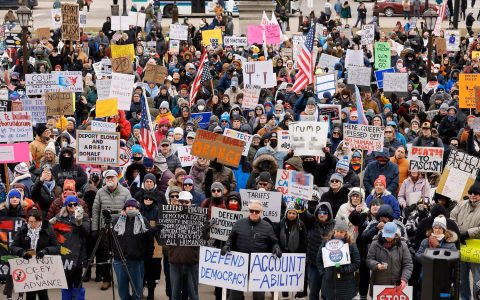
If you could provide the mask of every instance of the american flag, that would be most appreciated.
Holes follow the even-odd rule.
[[[367,125],[368,125],[368,121],[365,114],[363,107],[363,103],[362,102],[360,93],[358,88],[355,84],[355,90],[356,106],[358,117],[358,124]]]
[[[445,0],[442,4],[438,6],[438,18],[437,18],[433,33],[434,35],[439,36],[440,36],[440,31],[442,23],[446,15],[447,3],[447,1]]]
[[[313,82],[313,67],[312,58],[313,42],[315,34],[315,26],[312,26],[309,31],[302,49],[297,61],[297,65],[299,70],[295,77],[295,82],[293,88],[292,88],[295,93],[305,88],[305,86]]]
[[[195,102],[195,98],[197,94],[201,87],[201,83],[205,81],[204,78],[206,78],[207,74],[204,74],[204,69],[207,61],[208,64],[208,57],[206,49],[205,49],[201,57],[198,71],[192,85],[190,93],[190,97],[189,106],[192,107]],[[209,69],[207,65],[208,73],[210,75]],[[209,80],[212,78],[211,75],[210,76],[207,80]]]
[[[152,159],[155,159],[157,152],[157,145],[154,134],[154,131],[152,130],[150,114],[148,105],[146,103],[146,96],[144,92],[141,102],[142,109],[140,123],[141,127],[140,138],[139,140],[141,145],[145,152],[145,156]]]

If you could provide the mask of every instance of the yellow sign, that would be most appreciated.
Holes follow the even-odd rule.
[[[466,241],[466,245],[461,245],[460,251],[461,253],[460,257],[462,262],[479,263],[480,263],[480,240],[478,239],[467,239]]]
[[[204,46],[212,45],[216,48],[219,45],[223,44],[222,32],[221,29],[214,29],[212,30],[208,30],[202,31],[202,42]]]
[[[128,57],[133,61],[135,57],[134,47],[133,44],[127,44],[125,45],[111,45],[110,48],[111,46],[112,59],[120,57]]]
[[[116,98],[108,98],[110,99],[98,100],[97,99],[95,110],[95,114],[97,118],[113,116],[118,114],[118,99]]]
[[[476,108],[475,97],[475,91],[474,86],[480,86],[480,74],[468,74],[460,73],[459,76],[459,108]]]
[[[479,58],[480,54],[480,51],[472,51],[472,54],[471,55],[473,60],[479,60],[480,56]]]

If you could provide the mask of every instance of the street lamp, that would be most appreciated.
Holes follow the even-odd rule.
[[[27,38],[28,28],[32,12],[29,8],[25,6],[22,6],[17,9],[16,14],[17,14],[17,18],[22,29],[22,46],[23,66],[23,70],[24,76],[25,78],[28,71],[28,66],[27,45]]]
[[[426,68],[427,76],[427,83],[430,79],[431,68],[432,58],[432,33],[435,27],[436,21],[437,23],[438,13],[434,10],[430,8],[423,13],[423,18],[425,22],[425,26],[427,30],[429,35],[428,34],[427,63],[427,70]]]

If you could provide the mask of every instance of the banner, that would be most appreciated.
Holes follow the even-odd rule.
[[[368,24],[366,25],[362,25],[362,32],[361,41],[361,45],[368,45],[373,43],[374,41],[375,32],[374,31],[374,24]]]
[[[290,144],[292,149],[299,155],[315,155],[313,156],[323,155],[323,149],[326,145],[327,141],[327,137],[329,125],[327,122],[314,122],[309,121],[305,122],[291,122],[289,126]]]
[[[258,104],[261,88],[259,85],[253,85],[245,84],[245,86],[243,90],[243,95],[242,108],[245,109],[255,109],[255,108]]]
[[[443,155],[444,149],[441,147],[420,147],[412,146],[411,152],[409,153],[408,158],[410,163],[409,170],[413,170],[423,172],[436,172],[441,173],[442,169],[443,159]]]
[[[340,59],[340,58],[324,53],[322,53],[318,62],[317,67],[319,66],[320,67],[324,69],[327,68],[329,72],[333,72],[336,64],[339,63]]]
[[[188,39],[188,26],[184,25],[174,24],[170,24],[170,27],[169,38],[175,40],[187,41]]]
[[[118,133],[95,132],[91,131],[78,130],[76,139],[77,143],[77,161],[76,159],[77,164],[87,164],[110,165],[118,165],[119,161],[120,138],[120,134]]]
[[[74,115],[74,94],[70,92],[45,92],[45,98],[46,112],[47,116],[54,116],[58,115],[62,116],[67,115]]]
[[[10,265],[15,292],[19,293],[22,292],[28,292],[49,289],[68,289],[67,283],[61,258],[59,255],[45,255],[43,259],[33,259],[27,260],[20,258],[9,259],[8,261]]]
[[[256,85],[262,88],[268,88],[276,86],[276,77],[273,71],[272,60],[266,61],[257,61],[247,62],[242,65],[243,71],[244,85]]]
[[[241,47],[239,46],[246,47],[248,46],[247,41],[247,37],[226,36],[225,36],[224,39],[224,45],[226,46]]]
[[[217,162],[234,167],[238,167],[244,147],[244,142],[225,136],[204,130],[199,129],[196,133],[196,137],[192,146],[192,155],[211,160],[217,159]]]
[[[371,82],[371,67],[356,66],[352,66],[347,68],[348,76],[348,84],[354,84],[358,86],[370,86]]]
[[[212,116],[212,112],[204,112],[200,113],[192,113],[191,115],[191,119],[197,121],[199,128],[203,129],[207,129],[209,125],[211,116]]]
[[[391,60],[390,45],[386,42],[375,42],[374,57],[375,65],[375,69],[387,69],[391,67]]]
[[[4,112],[0,113],[0,143],[9,143],[25,141],[29,142],[33,140],[33,133],[32,126],[33,128],[31,113],[26,111],[21,111],[17,112]]]
[[[474,86],[480,86],[480,74],[470,74],[460,73],[459,76],[459,108],[476,108],[475,97]]]
[[[289,131],[287,130],[280,130],[282,131],[277,131],[278,141],[277,151],[280,152],[289,152],[290,148],[290,140]]]
[[[337,82],[335,73],[328,73],[330,74],[316,75],[314,77],[314,89],[316,94],[319,99],[323,99],[323,93],[326,92],[330,92],[332,96],[335,94],[336,90],[336,82]],[[331,69],[329,70],[333,70],[335,69]]]
[[[211,219],[215,220],[215,224],[210,228],[210,238],[211,238],[223,241],[227,241],[228,237],[229,236],[233,226],[237,220],[248,217],[248,212],[244,211],[233,211],[212,206],[211,211]]]
[[[61,3],[62,25],[61,24],[62,40],[78,41],[80,40],[79,27],[79,7],[77,4],[67,3]]]
[[[249,258],[249,254],[239,252],[231,251],[224,255],[220,254],[221,249],[200,246],[199,273],[199,283],[218,287],[246,292],[248,289]]]
[[[299,291],[303,291],[305,278],[305,269],[306,257],[305,253],[283,253],[282,257],[278,258],[270,253],[251,253],[250,266],[249,287],[249,291],[283,292],[284,291],[290,292]]]
[[[407,93],[408,81],[408,73],[398,73],[388,72],[383,74],[383,91],[386,92],[390,92]]]
[[[267,217],[273,222],[279,222],[281,218],[281,205],[282,197],[281,193],[273,191],[262,191],[254,190],[240,189],[240,193],[242,201],[242,211],[248,211],[248,205],[250,200],[256,200],[260,201],[263,205],[263,217]]]
[[[95,107],[95,116],[98,118],[113,116],[118,114],[118,99],[116,98],[111,98],[107,99],[97,100]]]
[[[394,73],[395,71],[395,69],[394,68],[390,68],[388,69],[378,70],[374,71],[374,74],[376,79],[377,85],[379,89],[383,89],[383,83],[384,73]]]
[[[403,291],[398,291],[394,286],[378,285],[374,285],[373,288],[373,298],[371,298],[377,300],[390,299],[413,300],[413,288],[412,286],[408,286],[403,289]]]
[[[23,142],[25,143],[4,144],[0,144],[0,163],[12,163],[30,161],[29,143]]]
[[[337,239],[332,239],[325,243],[325,246],[321,248],[322,254],[323,263],[325,268],[335,266],[338,264],[341,265],[346,265],[351,263],[349,249],[349,244]]]
[[[191,152],[192,146],[182,146],[177,149],[177,155],[181,163],[182,167],[188,167],[192,166],[194,161],[195,161],[195,156],[191,155]]]
[[[164,226],[159,235],[159,244],[170,246],[201,246],[205,245],[205,241],[203,237],[203,228],[207,220],[207,214],[208,208],[198,207],[185,207],[178,205],[161,205],[159,212],[159,219],[157,224]]]
[[[469,155],[463,151],[459,151],[452,148],[439,182],[436,192],[440,194],[448,197],[454,200],[458,200],[468,195],[467,192],[469,188],[474,182],[480,168],[480,158]]]
[[[467,239],[466,241],[466,245],[461,244],[460,247],[460,257],[462,262],[466,262],[475,263],[477,264],[480,263],[480,239]]]
[[[238,131],[232,129],[226,128],[224,131],[223,135],[226,136],[245,142],[244,147],[244,149],[242,153],[242,156],[248,156],[248,154],[253,137],[253,135],[252,135]]]
[[[23,111],[27,111],[31,113],[32,120],[37,123],[47,123],[47,118],[46,111],[45,100],[40,98],[24,98],[26,99],[22,99],[22,109]]]
[[[344,142],[348,145],[349,149],[358,149],[370,151],[382,151],[384,144],[384,128],[370,125],[354,124],[345,123],[343,126],[343,136]]]
[[[117,126],[115,123],[111,122],[104,122],[100,121],[92,120],[91,125],[91,131],[106,132],[116,132],[116,128]]]
[[[202,42],[204,46],[208,46],[211,45],[216,49],[219,45],[223,44],[222,33],[221,29],[214,29],[210,30],[203,30],[202,33]]]
[[[132,89],[135,79],[135,75],[124,74],[116,73],[112,73],[112,78],[109,97],[118,99],[118,109],[120,110],[129,111],[130,109],[132,99],[133,89]]]
[[[259,44],[263,44],[263,26],[255,25],[248,25],[247,30],[248,45]]]

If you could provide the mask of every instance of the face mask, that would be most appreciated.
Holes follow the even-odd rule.
[[[61,142],[61,146],[62,148],[66,148],[68,146],[68,142]]]
[[[204,105],[199,105],[198,108],[199,111],[203,111],[205,107]]]
[[[415,101],[418,99],[416,96],[412,96],[412,100]]]
[[[141,161],[143,157],[133,157],[133,160],[139,162],[137,161]]]
[[[230,203],[228,206],[230,210],[237,211],[238,211],[239,207],[238,203]]]
[[[137,211],[127,211],[126,213],[128,218],[132,218],[136,216],[138,213]]]
[[[272,148],[276,148],[278,144],[278,141],[276,140],[272,140],[270,141],[270,145]]]
[[[397,64],[397,69],[399,69],[403,68],[403,64]]]

